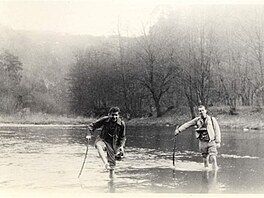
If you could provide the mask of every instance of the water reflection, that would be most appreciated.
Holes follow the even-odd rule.
[[[219,171],[215,170],[212,171],[206,170],[201,173],[202,177],[202,186],[201,193],[216,193],[217,191],[217,172]]]
[[[108,184],[109,193],[115,193],[115,184],[113,179],[109,181]]]

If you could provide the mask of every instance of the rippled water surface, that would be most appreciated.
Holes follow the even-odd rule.
[[[86,148],[86,130],[81,126],[17,126],[1,125],[0,130],[0,192],[19,192],[23,190],[41,192],[57,190],[68,191],[81,194],[92,193],[204,193],[264,193],[264,145],[264,131],[222,131],[222,146],[219,150],[218,162],[220,169],[216,172],[211,170],[204,171],[202,161],[198,148],[198,143],[191,130],[181,133],[176,140],[176,167],[172,166],[173,134],[174,129],[170,127],[128,127],[127,131],[126,156],[123,160],[117,162],[116,176],[115,180],[110,180],[93,145],[95,136],[90,140],[88,155],[81,177],[77,178],[83,161]]]

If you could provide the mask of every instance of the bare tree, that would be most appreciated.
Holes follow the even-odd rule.
[[[161,107],[161,100],[165,93],[167,93],[172,86],[173,81],[176,76],[177,65],[178,63],[174,55],[174,49],[164,50],[166,42],[161,42],[161,39],[165,40],[162,35],[157,32],[153,31],[148,35],[147,34],[144,27],[143,29],[143,36],[137,39],[137,41],[139,48],[137,52],[137,55],[139,59],[138,63],[141,67],[141,74],[138,79],[141,83],[150,93],[152,97],[157,115],[159,118],[163,113]]]

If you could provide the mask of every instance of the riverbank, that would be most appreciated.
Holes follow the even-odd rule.
[[[248,107],[237,107],[234,115],[230,115],[230,108],[227,106],[223,107],[210,107],[208,110],[208,114],[213,116],[217,119],[219,124],[221,128],[232,129],[255,130],[264,130],[264,107],[260,108]],[[153,125],[170,126],[174,126],[178,124],[182,124],[187,121],[191,120],[191,115],[186,111],[188,113],[180,113],[183,112],[178,110],[174,110],[160,118],[151,117],[149,118],[137,118],[130,121],[129,120],[129,124],[134,125]]]
[[[214,116],[218,121],[221,128],[234,128],[246,130],[260,130],[264,129],[264,108],[258,108],[258,109],[250,107],[238,107],[236,110],[236,115],[229,115],[229,107],[209,107],[209,114]],[[40,113],[30,113],[23,115],[19,114],[9,115],[0,115],[0,123],[5,124],[24,124],[47,125],[81,125],[89,123],[96,120],[95,118],[88,118],[80,116],[66,115],[52,115]],[[126,124],[130,126],[151,126],[149,125],[158,126],[174,126],[178,124],[181,124],[191,119],[191,116],[186,108],[180,109],[174,109],[166,114],[159,118],[153,117],[149,117],[135,118],[130,120],[126,120]]]
[[[0,115],[0,123],[5,124],[26,124],[45,125],[80,125],[89,123],[95,120],[96,119],[83,117],[82,116],[66,115],[54,115],[42,113],[27,113],[29,114],[24,114],[4,115]]]

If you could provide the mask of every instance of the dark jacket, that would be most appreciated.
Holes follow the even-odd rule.
[[[112,145],[115,150],[119,147],[124,146],[126,138],[125,135],[125,123],[119,118],[118,118],[116,123],[112,129],[113,131],[113,145]],[[93,123],[92,123],[88,126],[89,130],[93,132],[95,129],[103,127],[99,135],[102,140],[106,141],[107,135],[110,132],[111,128],[110,130],[111,124],[112,126],[111,119],[107,116],[106,116],[102,118]]]

